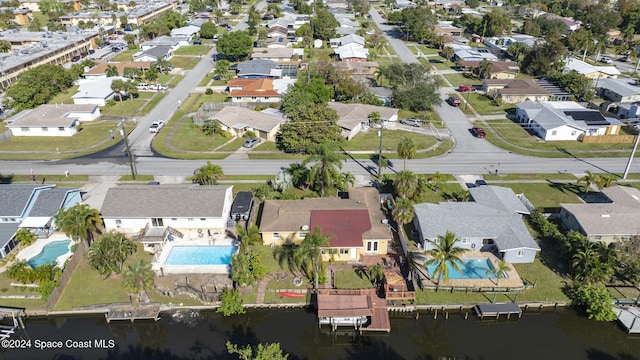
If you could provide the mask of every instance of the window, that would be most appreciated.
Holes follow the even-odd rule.
[[[466,238],[462,238],[460,242],[462,244],[468,244],[470,243],[470,239]]]
[[[280,234],[276,232],[274,233],[273,234],[273,238],[277,238],[276,239],[280,238]]]
[[[10,219],[8,218],[2,218],[2,221],[5,222],[10,222]]]
[[[551,134],[552,135],[557,135],[557,131],[555,130],[553,130]]]
[[[598,241],[602,240],[602,236],[596,236],[595,235],[594,240]]]
[[[28,127],[21,127],[21,131],[24,132],[29,132],[30,130],[30,128]]]
[[[524,256],[524,252],[523,250],[519,250],[517,253],[517,257],[522,257]]]
[[[41,130],[43,132],[48,132],[48,127],[42,127]]]
[[[115,222],[117,225],[121,225],[122,224],[122,220],[118,219],[116,219]]]
[[[270,98],[268,97],[264,97],[264,99],[268,100]]]
[[[349,249],[339,249],[339,254],[342,255],[347,255],[349,253]]]
[[[367,241],[366,250],[368,252],[377,252],[378,250],[378,241]]]
[[[152,226],[156,227],[160,227],[164,226],[163,223],[163,219],[161,218],[152,218]]]
[[[252,97],[253,100],[257,99],[257,97]]]
[[[305,239],[307,234],[308,233],[299,233],[298,236],[298,238],[303,239]]]
[[[201,221],[206,221],[206,218],[200,218]]]
[[[177,218],[171,218],[172,221],[177,221]]]
[[[65,130],[65,128],[63,127],[58,127],[58,129],[60,132],[64,132]]]
[[[193,218],[188,218],[187,220],[189,221],[193,221],[195,219]]]
[[[571,132],[572,137],[574,135],[576,135],[576,131],[575,130]]]
[[[239,100],[243,99],[240,97],[235,98],[238,100]]]
[[[327,250],[323,248],[322,250],[321,248],[321,253],[322,255],[327,254]]]
[[[494,243],[493,239],[483,239],[483,245],[493,245]]]

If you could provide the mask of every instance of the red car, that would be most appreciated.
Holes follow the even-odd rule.
[[[480,127],[473,127],[472,130],[473,133],[476,137],[480,138],[484,138],[486,135],[485,131]]]
[[[476,91],[476,88],[472,86],[462,85],[460,85],[458,90],[461,92],[467,92]]]

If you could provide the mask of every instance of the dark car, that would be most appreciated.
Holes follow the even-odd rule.
[[[449,104],[452,106],[459,107],[461,103],[460,99],[456,96],[450,96],[448,100]]]
[[[232,204],[231,210],[230,217],[236,221],[245,220],[249,220],[251,210],[253,205],[253,197],[252,192],[244,192],[242,191],[237,193],[234,200]]]
[[[81,56],[79,55],[75,55],[71,60],[72,62],[76,62],[80,60],[81,58]]]
[[[475,185],[478,186],[486,186],[488,185],[486,181],[481,179],[477,179],[479,180],[476,180]]]
[[[480,138],[484,138],[486,135],[485,131],[480,127],[473,127],[472,130],[473,133],[476,137]]]

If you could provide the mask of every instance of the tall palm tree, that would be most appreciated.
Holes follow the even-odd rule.
[[[590,170],[586,170],[585,175],[579,178],[576,183],[579,185],[584,184],[584,191],[586,194],[589,190],[592,184],[596,184],[600,181],[599,179],[600,175],[596,174],[593,174]]]
[[[113,80],[111,84],[111,89],[118,94],[119,100],[122,106],[123,102],[123,94],[122,94],[126,89],[126,83],[122,80]]]
[[[339,169],[342,169],[342,158],[335,150],[335,145],[327,143],[319,145],[314,152],[307,157],[302,163],[305,166],[310,163],[315,163],[311,168],[308,175],[309,182],[316,188],[320,188],[320,196],[324,196],[326,188],[335,188],[340,177]]]
[[[487,59],[483,59],[479,65],[478,68],[478,76],[482,79],[487,79],[491,77],[491,64]]]
[[[417,175],[412,172],[407,170],[404,170],[397,173],[393,183],[396,194],[402,198],[412,198],[416,191],[419,185],[419,180]]]
[[[114,65],[107,65],[107,67],[105,71],[106,76],[109,77],[114,77],[119,75],[119,72],[116,66]]]
[[[218,164],[213,164],[209,161],[207,161],[207,164],[195,170],[194,173],[193,181],[201,185],[216,185],[220,177],[224,175],[222,168]]]
[[[426,261],[426,265],[436,264],[433,274],[430,274],[432,278],[436,277],[437,281],[437,285],[439,285],[441,280],[447,281],[449,278],[449,267],[451,267],[458,271],[462,272],[461,265],[464,264],[460,257],[468,249],[460,248],[455,245],[461,240],[452,232],[447,231],[444,235],[439,235],[436,241],[430,240],[428,241],[436,247],[425,252],[433,258]]]
[[[382,126],[382,120],[380,115],[379,112],[373,112],[368,115],[368,118],[370,126],[372,125],[379,126],[377,125]]]
[[[307,180],[309,171],[307,167],[299,163],[292,163],[289,167],[284,170],[291,175],[291,179],[295,187],[307,187]]]
[[[239,224],[236,224],[236,227],[238,235],[238,239],[241,243],[241,248],[239,249],[243,252],[247,252],[249,244],[250,245],[256,244],[261,242],[261,237],[259,228],[255,225],[252,225],[248,230],[243,226]]]
[[[131,293],[137,295],[139,299],[148,299],[146,291],[153,286],[155,275],[151,268],[151,263],[143,261],[141,258],[130,263],[124,270],[123,284],[125,289]]]
[[[0,52],[5,53],[11,51],[12,47],[10,42],[6,40],[0,40]]]
[[[398,144],[397,152],[400,157],[403,158],[404,162],[403,166],[403,170],[406,170],[406,163],[407,159],[412,159],[416,156],[417,148],[415,142],[409,137],[403,137]]]
[[[312,232],[308,233],[302,242],[294,249],[294,259],[296,264],[309,275],[312,274],[314,282],[314,291],[319,288],[320,271],[322,267],[322,260],[321,247],[329,246],[329,237],[322,235],[320,227],[316,227]]]
[[[396,199],[395,205],[392,211],[392,215],[395,221],[399,224],[399,228],[406,224],[412,221],[415,213],[414,207],[412,202],[404,197]]]
[[[344,172],[340,173],[339,189],[342,191],[348,191],[349,187],[351,187],[355,185],[355,180],[356,182],[355,176],[350,172]]]
[[[95,233],[98,232],[103,223],[99,210],[91,208],[86,204],[78,204],[68,209],[61,208],[53,218],[54,225],[67,235],[77,241],[82,240],[87,247],[91,244]]]
[[[92,244],[87,253],[89,264],[101,274],[109,276],[112,272],[117,274],[121,273],[124,262],[129,256],[135,253],[137,249],[136,244],[123,234],[112,231],[102,235]]]
[[[445,58],[447,62],[451,60],[455,54],[455,53],[454,49],[450,46],[444,46],[442,50],[442,54]]]
[[[496,286],[499,286],[499,280],[506,272],[511,270],[511,268],[509,267],[507,262],[503,260],[500,260],[497,265],[497,267],[487,270],[487,274],[495,274],[496,276]]]
[[[171,68],[171,64],[170,63],[166,58],[162,57],[155,62],[155,67],[162,73],[168,72]]]

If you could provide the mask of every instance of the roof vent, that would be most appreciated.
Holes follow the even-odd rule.
[[[601,217],[604,218],[609,218],[610,216],[610,214],[602,214]]]
[[[309,229],[309,225],[303,225],[301,228],[302,231],[308,231]]]

